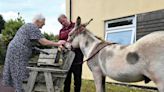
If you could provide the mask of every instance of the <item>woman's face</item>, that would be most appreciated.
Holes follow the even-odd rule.
[[[39,28],[42,28],[45,24],[45,19],[41,20],[38,20],[37,24]]]

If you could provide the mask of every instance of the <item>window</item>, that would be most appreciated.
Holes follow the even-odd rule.
[[[132,17],[128,17],[114,20],[108,21],[105,23],[105,40],[108,41],[114,42],[125,45],[131,44],[135,42],[136,40],[136,16],[130,16]]]

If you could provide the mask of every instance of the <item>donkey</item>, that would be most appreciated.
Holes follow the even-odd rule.
[[[115,80],[122,82],[137,82],[145,80],[145,82],[148,82],[152,80],[157,86],[159,92],[164,92],[164,40],[164,31],[160,31],[151,33],[150,34],[143,37],[133,44],[129,45],[126,46],[115,43],[110,42],[106,42],[100,39],[90,32],[86,27],[86,25],[81,24],[81,19],[82,18],[78,17],[74,28],[69,34],[68,40],[66,40],[70,43],[65,46],[68,48],[72,48],[70,47],[76,48],[80,48],[82,52],[87,59],[87,63],[93,75],[96,88],[96,92],[105,92],[105,76],[107,76]],[[100,46],[100,45],[104,43],[107,45]]]

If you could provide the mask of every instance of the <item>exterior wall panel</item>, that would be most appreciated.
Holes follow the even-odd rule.
[[[150,33],[156,31],[160,31],[158,30],[163,31],[164,29],[164,11],[163,9],[161,10],[155,11],[146,13],[142,13],[137,15],[137,39],[138,39]]]
[[[105,38],[105,22],[109,20],[120,18],[128,16],[137,15],[137,39],[141,38],[141,37],[154,31],[160,30],[164,30],[164,10],[161,9],[164,9],[164,0],[72,0],[72,21],[75,21],[77,17],[77,16],[81,16],[82,22],[84,23],[88,21],[89,19],[93,18],[93,21],[87,27],[92,33],[100,37]],[[93,79],[92,73],[90,71],[86,63],[84,63],[83,68],[83,74],[82,78],[87,79]],[[70,10],[69,9],[69,1],[71,0],[66,0],[66,13],[69,18],[70,13],[69,15]],[[138,82],[140,83],[135,83],[135,85],[144,85],[144,82]],[[151,82],[152,83],[144,86],[156,86]],[[113,82],[114,80],[107,78],[107,81]]]

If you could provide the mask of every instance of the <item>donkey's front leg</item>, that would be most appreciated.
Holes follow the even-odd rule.
[[[93,74],[95,84],[96,88],[96,92],[105,92],[105,76],[103,76],[103,74],[100,68],[99,67],[95,67],[97,68],[94,68],[92,72]]]

